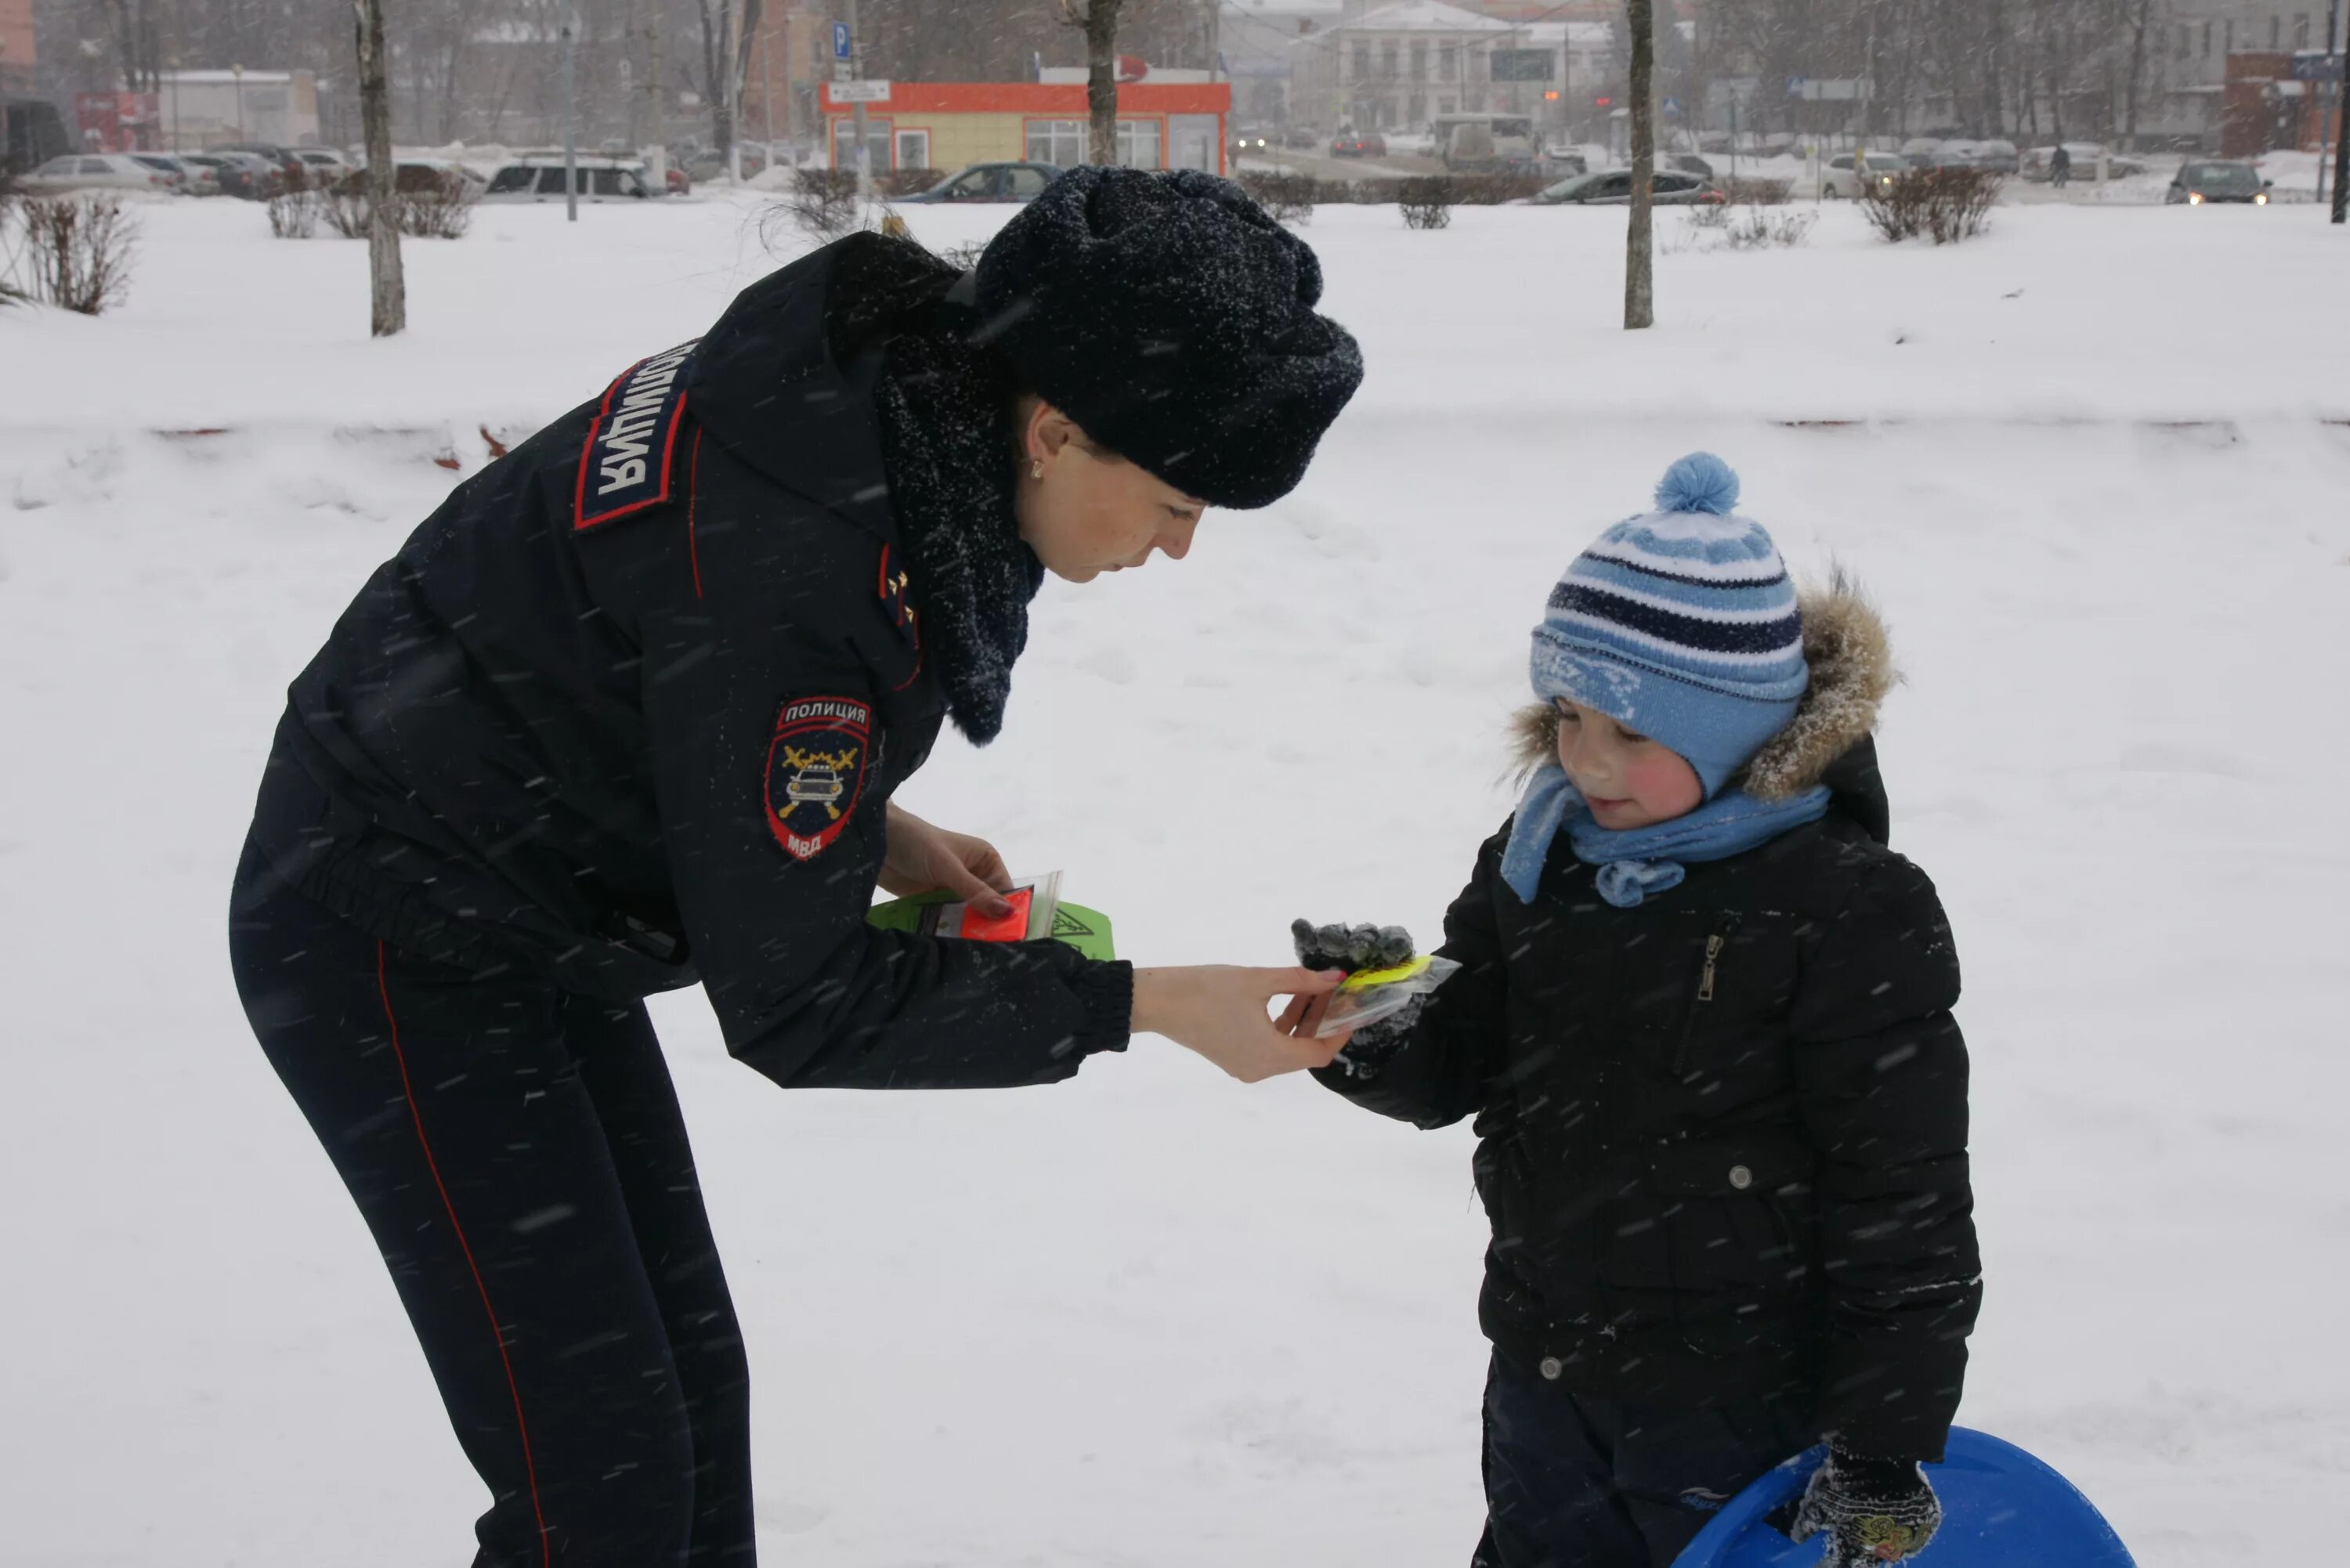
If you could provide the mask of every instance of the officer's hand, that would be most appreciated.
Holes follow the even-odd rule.
[[[898,897],[910,897],[942,889],[973,905],[983,915],[997,919],[1011,912],[1011,904],[998,894],[1013,880],[1000,854],[985,840],[941,829],[891,804],[887,812],[888,850],[879,881],[883,889]]]
[[[1328,1065],[1343,1041],[1294,1038],[1267,1017],[1267,1005],[1277,997],[1310,998],[1328,994],[1344,977],[1336,971],[1200,966],[1139,970],[1134,976],[1133,1031],[1161,1034],[1194,1051],[1243,1082],[1253,1083],[1287,1073]]]
[[[1826,1568],[1876,1568],[1879,1564],[1905,1562],[1922,1551],[1939,1529],[1943,1517],[1938,1500],[1917,1462],[1857,1458],[1834,1450],[1812,1477],[1797,1511],[1791,1535],[1798,1543],[1825,1530],[1832,1540],[1823,1562]]]

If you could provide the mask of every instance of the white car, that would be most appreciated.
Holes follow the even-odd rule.
[[[186,176],[168,158],[152,154],[105,153],[78,153],[51,159],[24,177],[20,185],[29,193],[45,194],[83,190],[142,191],[159,194],[173,193],[186,186]]]
[[[531,155],[501,166],[489,181],[482,200],[493,202],[556,202],[565,200],[563,159]],[[647,180],[643,164],[633,160],[583,155],[575,160],[577,199],[590,202],[643,199],[655,193]]]
[[[217,167],[186,154],[154,155],[136,154],[142,161],[153,158],[170,163],[182,178],[181,190],[185,193],[196,196],[216,196],[222,193]]]
[[[337,150],[313,147],[291,149],[293,156],[311,171],[312,178],[330,185],[346,176],[358,171],[358,167]]]
[[[1794,199],[1859,199],[1864,178],[1879,189],[1889,185],[1894,178],[1910,171],[1912,165],[1908,159],[1890,153],[1871,153],[1865,155],[1865,164],[1856,168],[1855,154],[1846,152],[1830,158],[1815,176],[1810,170],[1793,182],[1790,192]]]

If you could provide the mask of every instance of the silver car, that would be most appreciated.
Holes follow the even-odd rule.
[[[186,184],[186,177],[166,158],[154,154],[81,153],[53,158],[22,178],[22,188],[30,194],[49,194],[85,190],[140,191],[159,194],[174,193]]]
[[[1526,200],[1532,204],[1628,205],[1631,200],[1632,171],[1616,170],[1576,175],[1544,189]],[[1711,180],[1691,172],[1659,169],[1652,173],[1652,201],[1659,204],[1706,204],[1721,202],[1723,194]]]

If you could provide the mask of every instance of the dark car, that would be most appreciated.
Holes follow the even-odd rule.
[[[2184,163],[2166,192],[2167,204],[2200,204],[2223,202],[2268,204],[2270,184],[2251,163],[2233,161],[2190,160]]]
[[[1004,202],[1025,203],[1038,195],[1062,172],[1058,167],[1039,161],[975,163],[923,192],[896,199],[900,203],[965,202]]]
[[[215,149],[203,154],[181,154],[185,161],[200,161],[213,169],[222,194],[258,202],[276,193],[283,184],[283,176],[277,165],[258,154]]]
[[[1704,158],[1692,154],[1676,154],[1668,161],[1671,170],[1695,174],[1708,181],[1715,179],[1716,171],[1711,164]]]
[[[291,150],[276,144],[248,142],[222,144],[206,151],[252,154],[266,161],[276,170],[276,177],[269,194],[275,194],[278,190],[301,188],[310,185],[324,185],[330,182]]]
[[[1631,198],[1632,171],[1616,170],[1575,176],[1551,186],[1527,199],[1531,204],[1582,204],[1628,205]],[[1717,204],[1724,201],[1724,192],[1709,179],[1681,171],[1659,170],[1652,174],[1652,201],[1659,204]]]
[[[1384,137],[1379,132],[1358,132],[1343,130],[1333,139],[1329,153],[1334,157],[1361,157],[1382,158],[1388,154]]]

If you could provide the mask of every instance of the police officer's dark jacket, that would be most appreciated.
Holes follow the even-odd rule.
[[[1837,794],[1828,816],[1729,860],[1689,864],[1684,882],[1627,911],[1606,904],[1562,833],[1529,906],[1498,875],[1507,826],[1482,846],[1471,883],[1446,914],[1444,954],[1466,966],[1434,994],[1409,1033],[1359,1076],[1326,1069],[1323,1081],[1367,1106],[1430,1128],[1476,1116],[1475,1180],[1493,1226],[1480,1319],[1503,1356],[1588,1397],[1702,1407],[1770,1395],[1801,1401],[1853,1453],[1938,1459],[1957,1401],[1980,1290],[1967,1158],[1967,1052],[1951,1012],[1960,981],[1950,929],[1927,876],[1885,846],[1886,805],[1867,733],[1887,670],[1881,627],[1854,597],[1804,603],[1813,678],[1784,786],[1825,779]]]
[[[947,942],[876,931],[864,921],[885,852],[885,804],[930,753],[946,707],[923,594],[903,546],[876,408],[881,351],[836,357],[827,303],[876,260],[878,238],[856,235],[749,287],[701,342],[653,357],[461,487],[369,581],[291,691],[256,808],[255,840],[283,877],[340,916],[421,957],[478,971],[518,965],[571,991],[617,1000],[703,982],[733,1053],[784,1084],[835,1086],[992,1085],[1052,1081],[1127,1040],[1132,971],[1055,945]]]

